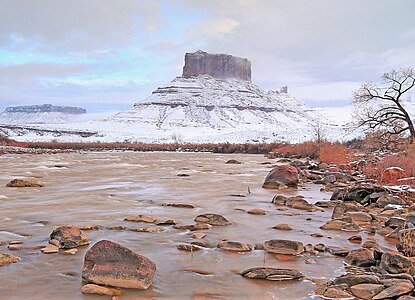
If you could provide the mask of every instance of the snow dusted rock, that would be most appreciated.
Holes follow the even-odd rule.
[[[86,110],[82,108],[65,106],[54,106],[50,104],[45,104],[41,105],[20,106],[12,107],[8,107],[4,112],[0,114],[0,123],[9,124],[28,124],[65,123],[77,118],[76,117],[80,115],[86,114]]]
[[[407,176],[405,170],[399,167],[387,167],[382,173],[381,178],[381,182],[388,183],[392,183],[397,181],[398,180]]]

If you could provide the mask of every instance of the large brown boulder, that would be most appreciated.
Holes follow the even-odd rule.
[[[408,294],[413,291],[414,287],[414,285],[408,280],[394,280],[390,282],[388,287],[378,294],[376,295],[372,298],[373,300],[388,299],[396,299],[398,296]]]
[[[62,249],[76,248],[77,247],[89,244],[89,239],[78,227],[74,226],[62,226],[55,229],[50,235],[49,243],[54,245]]]
[[[345,257],[344,262],[350,265],[358,266],[359,267],[369,267],[373,265],[375,265],[376,261],[375,262],[374,254],[373,250],[370,250],[366,248],[361,248],[359,249],[351,250],[347,256]]]
[[[356,204],[352,203],[346,203],[342,202],[335,205],[331,218],[334,219],[340,218],[344,216],[346,212],[359,212],[362,210]]]
[[[292,187],[297,188],[299,179],[298,171],[296,167],[288,165],[275,166],[266,177],[262,188],[279,188],[282,182],[286,187]]]
[[[396,274],[403,273],[410,269],[411,268],[413,264],[411,260],[404,256],[398,253],[394,252],[386,252],[384,253],[383,253],[379,267],[389,273]]]
[[[88,283],[124,288],[145,289],[151,286],[156,269],[156,264],[149,259],[132,251],[129,249],[116,243],[107,240],[103,240],[98,242],[89,249],[85,256],[82,274],[82,279]]]
[[[396,183],[399,179],[407,177],[406,171],[399,167],[389,167],[382,171],[381,182],[388,184],[392,183]]]
[[[376,295],[385,289],[384,285],[382,284],[357,284],[359,285],[352,286],[350,290],[351,290],[352,294],[360,299],[372,299],[372,297]]]

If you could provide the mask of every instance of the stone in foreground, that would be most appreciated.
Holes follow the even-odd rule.
[[[121,291],[117,289],[103,286],[98,285],[94,284],[87,284],[82,287],[81,292],[85,294],[90,294],[105,295],[114,296],[121,295]]]
[[[98,242],[87,251],[84,262],[82,274],[82,279],[88,283],[124,288],[141,289],[146,289],[151,286],[156,269],[156,264],[149,259],[132,251],[129,249],[116,243],[107,240],[103,240]]]
[[[50,243],[62,249],[76,248],[77,247],[89,244],[89,239],[78,227],[74,226],[62,226],[55,229],[50,235],[49,243]]]
[[[198,215],[195,219],[196,222],[205,223],[209,224],[213,226],[222,226],[229,225],[233,224],[224,217],[220,215],[211,213],[207,213],[207,214]]]
[[[403,295],[408,294],[413,291],[414,287],[412,283],[408,280],[401,280],[396,282],[392,285],[388,287],[378,294],[372,298],[373,300],[388,299],[394,298]]]
[[[385,288],[383,284],[357,284],[359,285],[352,286],[350,290],[351,290],[352,294],[360,299],[370,299],[379,293],[385,289],[383,288]]]
[[[279,254],[294,255],[298,255],[304,252],[304,246],[301,242],[286,240],[281,240],[273,239],[275,240],[270,240],[265,242],[264,245],[264,249],[268,252]]]
[[[395,274],[404,273],[408,271],[412,266],[412,261],[399,253],[393,252],[386,252],[384,253],[383,253],[379,267],[389,273]]]
[[[264,279],[274,281],[292,280],[296,279],[300,279],[304,277],[304,275],[298,271],[293,269],[284,269],[268,267],[256,267],[241,271],[241,275],[247,278],[254,279]]]
[[[344,262],[350,265],[353,265],[359,267],[369,267],[375,265],[376,263],[374,256],[373,251],[366,248],[361,248],[359,249],[351,250],[347,256],[345,257]]]
[[[27,179],[15,179],[9,182],[6,186],[7,187],[43,187],[43,184],[38,180],[34,178],[29,178]]]
[[[8,264],[20,262],[21,260],[21,258],[5,253],[0,253],[0,266],[8,265]]]

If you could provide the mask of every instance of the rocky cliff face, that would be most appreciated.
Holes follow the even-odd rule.
[[[54,106],[50,104],[44,104],[42,105],[18,106],[14,107],[10,107],[6,108],[5,113],[40,113],[57,112],[67,114],[84,114],[86,113],[86,109],[81,108],[77,107],[61,106]]]
[[[200,50],[194,53],[186,53],[185,58],[185,63],[182,76],[186,78],[199,76],[200,75],[209,75],[214,78],[221,79],[226,79],[230,78],[243,80],[246,81],[251,81],[251,62],[247,59],[225,54],[209,54]]]

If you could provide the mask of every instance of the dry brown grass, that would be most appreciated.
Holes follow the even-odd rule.
[[[415,188],[415,146],[413,145],[408,147],[403,151],[396,154],[391,154],[379,159],[379,160],[369,162],[364,168],[364,174],[370,178],[375,179],[385,185],[409,185]],[[400,168],[404,170],[406,175],[405,178],[401,178],[401,176],[385,176],[385,170],[391,167],[396,167]]]
[[[273,150],[274,152],[285,156],[296,156],[304,158],[318,159],[321,162],[336,164],[344,164],[350,161],[351,151],[345,145],[341,143],[319,142],[306,142],[298,144],[288,144]]]
[[[322,162],[336,164],[336,165],[345,164],[349,161],[349,151],[345,145],[340,143],[327,143],[327,142],[321,144],[319,154],[319,161]]]
[[[37,149],[49,149],[72,150],[100,151],[115,150],[138,151],[188,151],[203,152],[226,153],[238,153],[261,154],[266,154],[279,145],[275,143],[271,144],[237,144],[227,143],[215,144],[211,143],[201,144],[179,143],[137,143],[118,142],[114,143],[87,142],[83,143],[44,142],[32,142],[22,143],[8,139],[3,142],[0,139],[0,145],[14,146],[19,147]]]
[[[273,152],[284,156],[296,156],[304,158],[309,157],[307,158],[317,159],[318,157],[318,153],[319,149],[318,144],[317,142],[303,142],[305,143],[293,144],[286,144],[274,149],[273,148]]]

